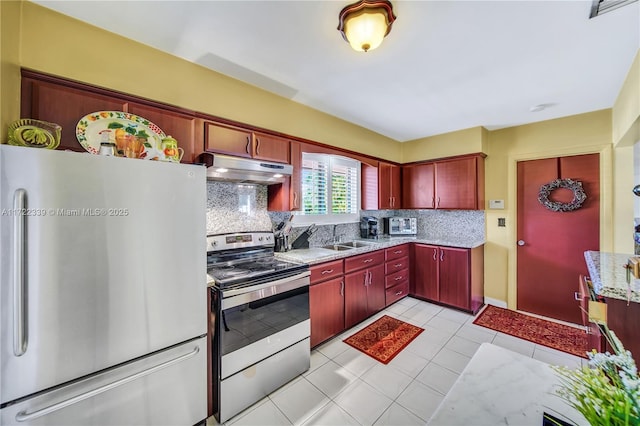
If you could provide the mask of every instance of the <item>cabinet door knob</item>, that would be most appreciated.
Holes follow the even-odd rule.
[[[440,257],[440,261],[443,261],[444,255],[444,251],[441,251]]]
[[[523,240],[519,240],[517,243],[518,246],[523,246],[525,245],[525,241]]]
[[[437,249],[434,249],[433,256],[433,260],[436,261],[437,259]]]
[[[249,154],[250,154],[250,149],[249,151],[250,145],[250,138],[248,135],[246,138],[247,142],[246,147],[246,153]]]
[[[256,138],[256,155],[259,155],[260,139],[258,138]]]
[[[344,281],[341,281],[341,284],[340,295],[344,297]]]

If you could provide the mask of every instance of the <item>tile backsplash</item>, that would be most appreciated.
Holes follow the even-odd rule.
[[[216,234],[240,232],[271,231],[274,226],[290,217],[291,212],[267,212],[267,186],[210,181],[207,184],[207,234]],[[485,240],[485,211],[451,210],[375,210],[361,212],[361,216],[373,216],[379,219],[379,234],[385,233],[382,218],[391,216],[414,217],[418,218],[418,235],[433,239],[445,239],[453,237],[466,237],[472,241]],[[334,225],[320,225],[310,240],[311,247],[322,246],[333,242],[334,234]],[[335,226],[335,235],[343,241],[348,241],[359,238],[359,223],[346,223]],[[299,227],[292,230],[291,241],[295,240],[307,227]]]
[[[267,211],[267,187],[263,185],[257,185],[221,182],[215,181],[207,181],[207,234],[218,234],[240,232],[272,231],[272,223]]]

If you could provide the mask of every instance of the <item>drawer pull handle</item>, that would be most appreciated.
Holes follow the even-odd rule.
[[[574,299],[578,301],[582,300],[582,295],[578,292],[574,292]]]
[[[331,270],[323,270],[321,273],[322,275],[332,273],[333,271],[333,269],[329,269]]]
[[[396,281],[402,280],[404,277],[400,276],[398,277],[396,277],[395,280]]]
[[[403,266],[403,264],[401,263],[397,264],[395,264],[394,267],[399,268]]]
[[[363,260],[363,263],[369,263],[373,261],[373,259],[367,259]]]
[[[395,252],[394,250],[394,254],[400,254],[404,251],[400,250],[396,250]]]
[[[399,291],[394,294],[397,296],[404,294],[403,293],[403,291]]]

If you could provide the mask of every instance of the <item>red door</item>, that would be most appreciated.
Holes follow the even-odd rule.
[[[574,298],[576,281],[580,274],[587,274],[584,256],[586,250],[599,250],[599,154],[583,155],[518,162],[517,229],[517,309],[577,324],[581,323],[581,313]],[[541,186],[549,183],[559,178],[580,181],[587,196],[581,207],[572,211],[554,211],[544,206],[538,199]],[[574,193],[568,189],[561,188],[551,192],[549,200],[553,202],[570,203],[574,197]]]

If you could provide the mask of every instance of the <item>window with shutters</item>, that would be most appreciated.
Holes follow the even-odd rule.
[[[344,157],[324,154],[302,153],[302,167],[301,171],[302,189],[302,209],[298,214],[306,217],[295,222],[344,222],[357,221],[359,216],[360,196],[360,162]]]

